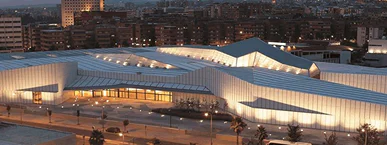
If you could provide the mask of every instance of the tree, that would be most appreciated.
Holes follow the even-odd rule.
[[[301,141],[302,137],[301,139],[302,135],[302,131],[300,129],[299,125],[296,125],[296,126],[288,124],[288,137],[287,135],[286,140],[290,141],[291,142],[297,142]]]
[[[51,123],[52,110],[47,110],[47,113],[49,117],[49,123]]]
[[[6,109],[8,113],[8,117],[10,117],[11,106],[9,105],[8,104]]]
[[[150,141],[148,142],[152,144],[154,145],[158,145],[162,143],[161,142],[159,139],[155,138],[154,138]]]
[[[256,131],[255,137],[258,139],[258,145],[264,145],[264,144],[263,140],[267,138],[268,137],[265,127],[261,126],[260,125]]]
[[[80,110],[78,109],[76,113],[78,114],[76,114],[77,116],[77,125],[80,125],[79,120],[80,114]]]
[[[127,40],[126,40],[122,42],[122,46],[125,47],[129,47],[129,44]]]
[[[123,123],[124,128],[123,132],[126,132],[126,128],[129,124],[129,120],[124,120]]]
[[[325,134],[324,133],[325,139],[325,143],[323,144],[330,145],[337,145],[338,143],[338,137],[337,137],[335,132],[332,132],[332,133],[329,137]]]
[[[32,47],[28,49],[28,52],[34,52],[36,49],[36,47]]]
[[[55,45],[51,45],[49,49],[51,51],[57,50],[56,46]]]
[[[228,104],[225,100],[223,107],[224,112],[227,112]]]
[[[104,136],[101,131],[97,130],[95,130],[93,129],[92,133],[89,139],[89,141],[90,145],[103,145],[105,140],[104,141]]]
[[[359,144],[357,145],[365,145],[363,144],[370,145],[377,145],[379,144],[381,135],[385,132],[381,131],[378,131],[377,128],[376,128],[370,124],[367,123],[362,125],[358,128],[356,130],[358,133],[358,135],[352,138]]]
[[[230,126],[230,130],[231,128],[237,135],[237,145],[239,144],[239,136],[242,131],[247,127],[247,124],[244,122],[243,121],[241,117],[237,116],[235,117],[234,117]]]
[[[295,26],[295,30],[294,33],[292,37],[292,42],[299,42],[299,38],[301,37],[301,33],[300,24],[298,24]]]
[[[94,48],[101,48],[99,43],[97,41],[94,46]]]

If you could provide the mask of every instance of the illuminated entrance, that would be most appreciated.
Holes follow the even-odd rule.
[[[107,97],[124,98],[135,99],[144,100],[161,101],[172,102],[172,92],[166,91],[148,89],[130,88],[117,88],[115,89],[101,89],[95,90],[79,91],[75,91],[75,96],[84,97]]]
[[[40,92],[32,92],[33,99],[33,103],[36,104],[42,104],[42,93]]]

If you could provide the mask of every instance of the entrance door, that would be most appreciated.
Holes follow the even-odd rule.
[[[33,95],[33,103],[36,104],[42,104],[42,93],[40,92],[31,92],[33,93],[32,97]]]

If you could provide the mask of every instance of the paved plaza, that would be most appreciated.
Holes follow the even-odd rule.
[[[197,120],[159,114],[149,111],[153,108],[166,108],[173,107],[173,103],[129,99],[113,98],[82,98],[77,100],[73,99],[68,100],[64,103],[56,106],[38,105],[28,105],[26,112],[22,118],[31,122],[39,122],[48,123],[48,118],[45,114],[45,110],[49,109],[53,110],[53,121],[52,125],[56,125],[74,127],[91,130],[92,125],[101,130],[99,122],[102,109],[104,105],[104,112],[107,116],[108,121],[105,127],[115,126],[122,128],[122,120],[127,119],[131,121],[128,127],[128,135],[127,142],[129,142],[130,136],[134,137],[150,139],[154,137],[164,140],[188,145],[188,141],[196,142],[200,144],[209,144],[209,139],[208,134],[210,126],[210,120]],[[281,139],[286,136],[286,126],[281,126],[253,123],[246,121],[248,125],[247,129],[241,134],[245,138],[252,138],[258,125],[264,125],[270,135],[268,139]],[[324,130],[320,130],[303,128],[304,135],[303,141],[321,145],[324,141]],[[220,135],[228,135],[232,137],[236,135],[229,128],[231,122],[221,121],[214,121],[213,124],[215,132]],[[339,144],[346,145],[351,144],[355,144],[351,138],[357,134],[351,133],[338,132],[339,140]],[[236,144],[232,139],[223,139],[219,138],[214,140],[214,144]],[[80,125],[77,125],[77,119],[75,115],[77,109],[81,110],[81,116]],[[20,113],[12,112],[10,117],[16,120],[20,119]],[[0,108],[4,119],[6,115],[5,107]],[[178,133],[183,131],[187,132],[183,135]],[[12,111],[18,111],[14,107]],[[326,131],[328,135],[332,132]],[[169,127],[171,122],[172,129]],[[148,128],[144,129],[147,124]],[[41,117],[36,117],[38,115]]]

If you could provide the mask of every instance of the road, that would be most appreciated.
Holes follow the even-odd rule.
[[[125,142],[128,142],[135,138],[135,143],[144,144],[148,141],[155,137],[161,140],[163,144],[173,145],[188,144],[191,142],[205,145],[209,143],[210,139],[208,136],[198,135],[193,135],[185,134],[184,130],[174,129],[164,127],[147,125],[135,124],[131,123],[128,127],[128,133],[125,134]],[[97,129],[102,130],[101,126],[98,119],[94,118],[86,117],[80,117],[80,125],[77,125],[77,117],[75,116],[63,114],[53,113],[52,118],[52,123],[48,123],[48,116],[43,115],[38,113],[36,114],[24,113],[23,118],[22,124],[37,127],[50,129],[62,131],[71,132],[81,136],[88,136],[91,134],[92,126],[95,126]],[[4,116],[6,113],[3,112],[3,114],[0,119],[4,121],[16,123],[20,123],[20,110],[13,108],[10,117]],[[110,120],[107,120],[106,127],[120,127],[122,131],[123,127],[122,122]],[[122,141],[122,138],[117,135],[119,134],[105,133],[104,134],[106,139],[117,141]],[[234,144],[234,142],[232,141],[214,139],[215,145],[219,144],[223,145]],[[6,109],[0,106],[0,110]]]

